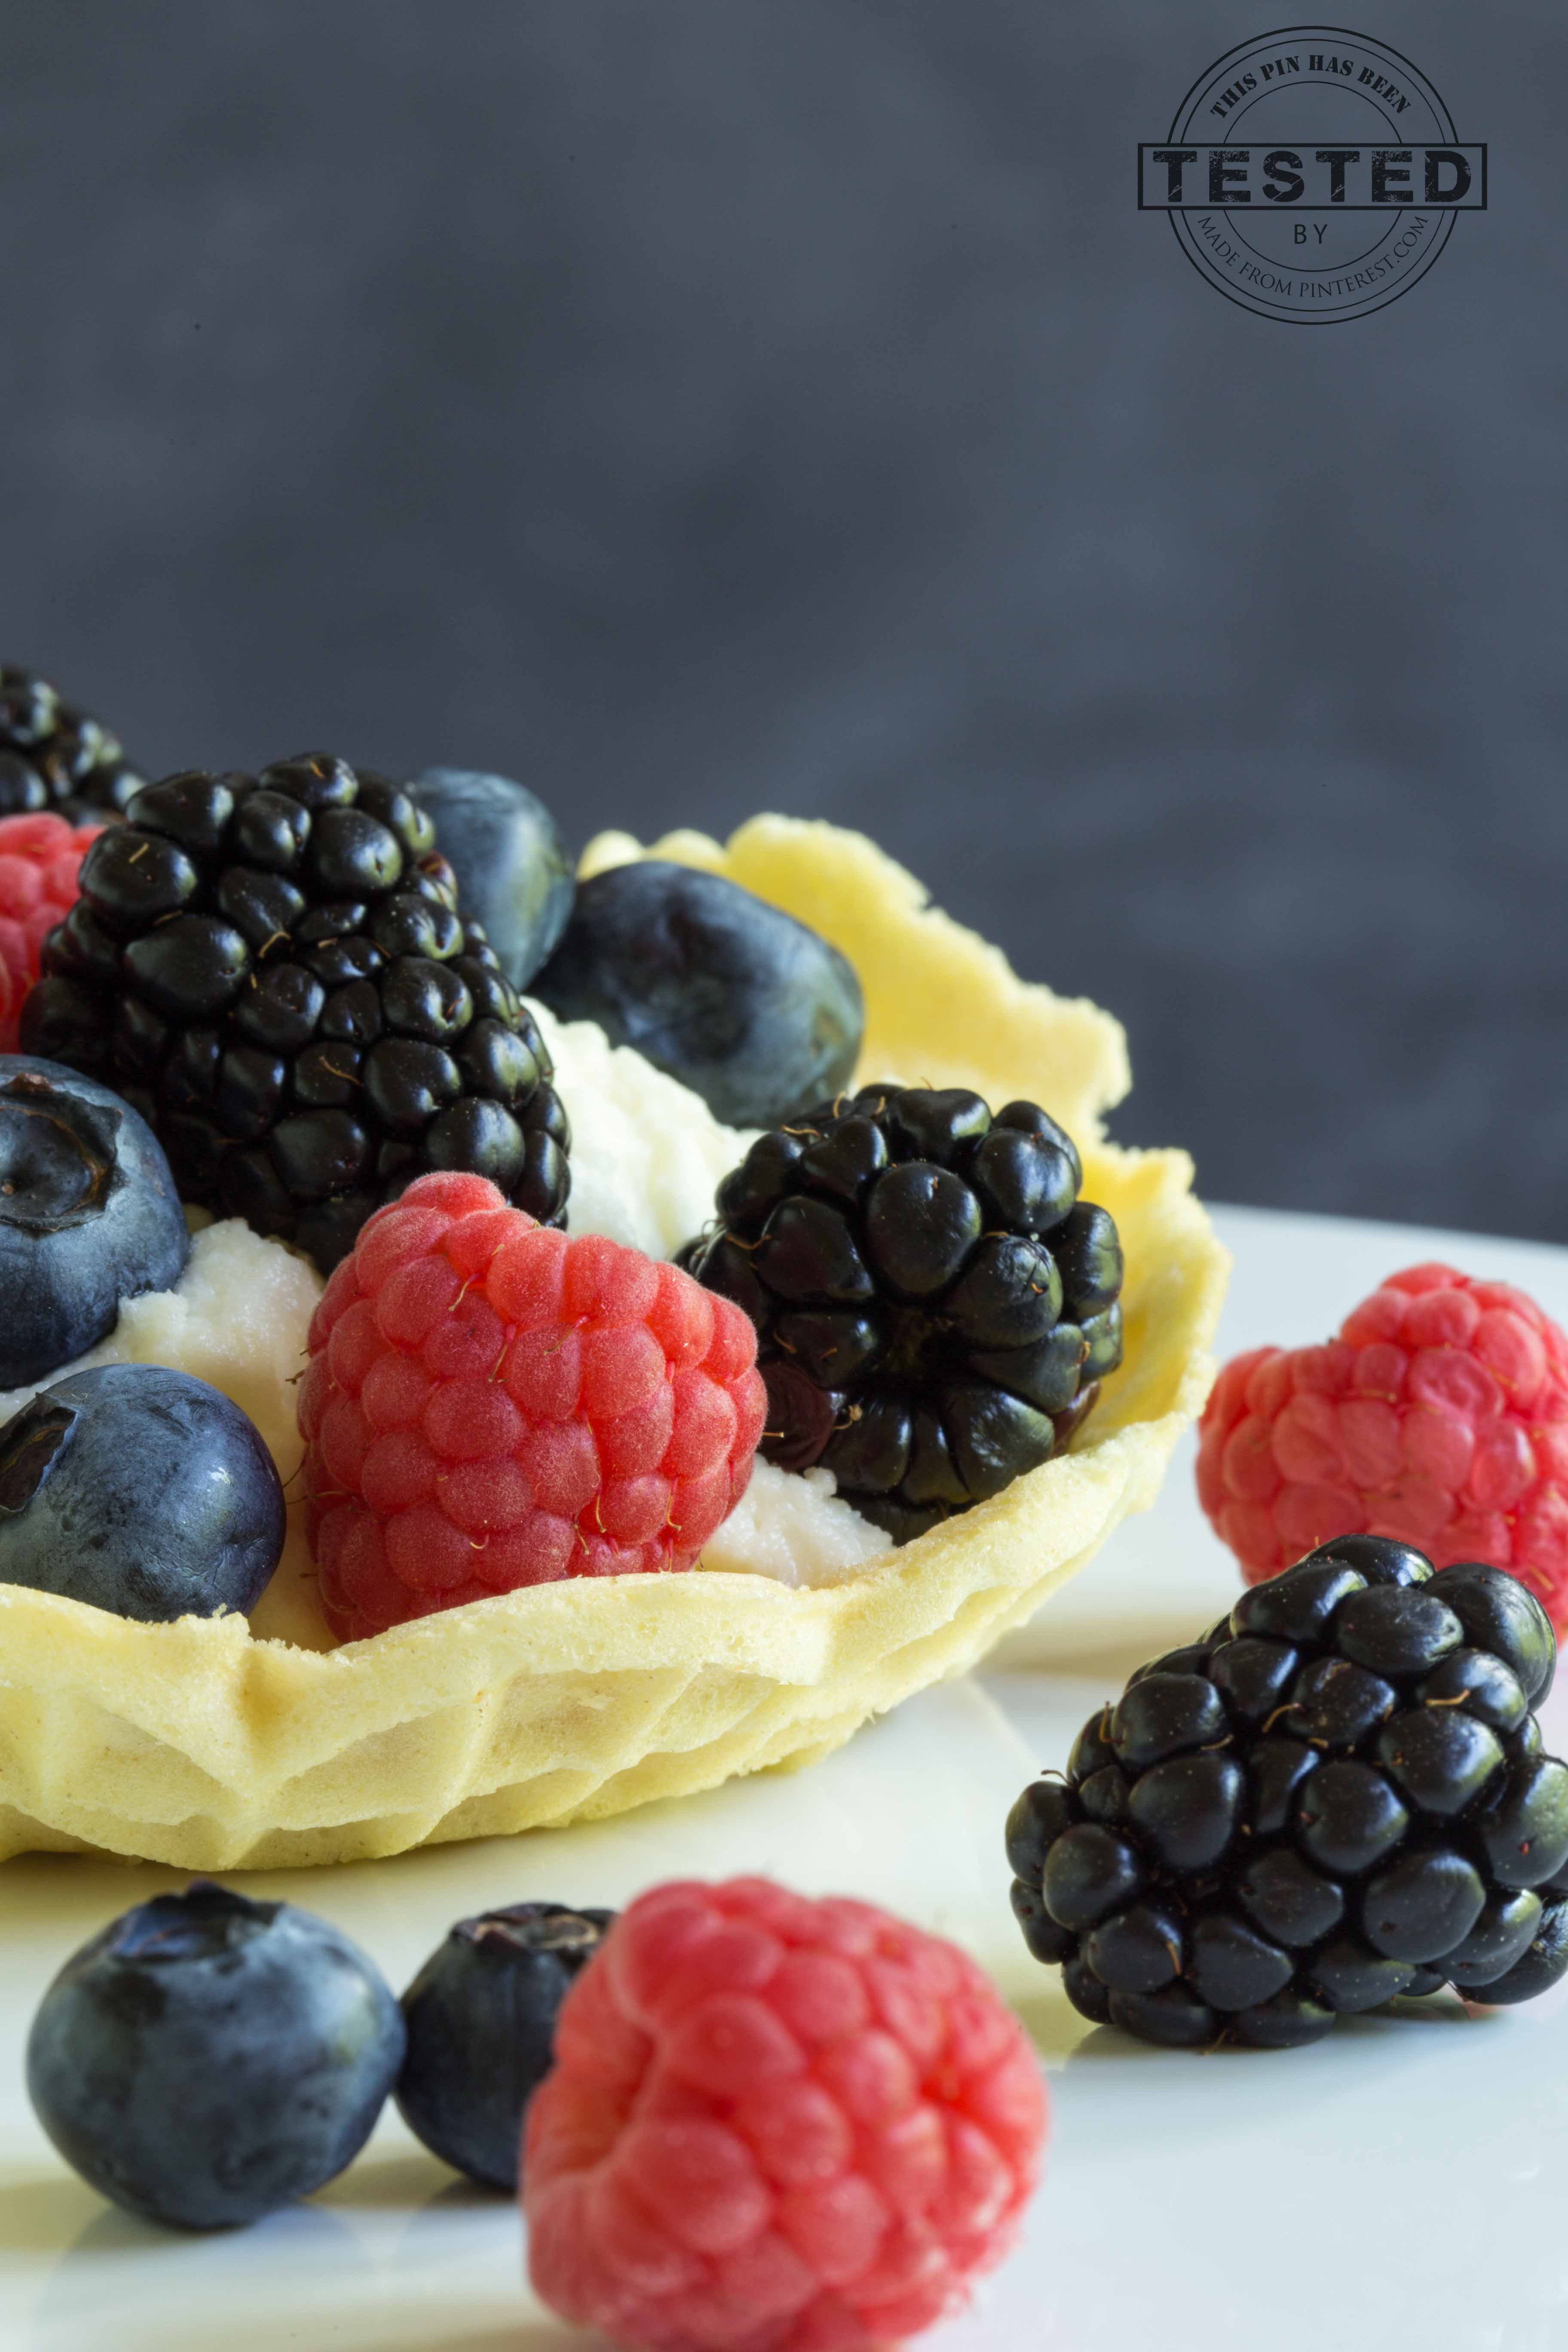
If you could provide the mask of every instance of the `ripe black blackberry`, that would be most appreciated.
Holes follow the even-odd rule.
[[[433,1168],[479,1172],[542,1223],[562,1224],[569,1183],[569,1130],[544,1045],[478,926],[461,920],[451,867],[436,853],[431,818],[400,787],[323,753],[278,762],[257,776],[183,772],[136,794],[125,823],[101,835],[82,864],[82,897],[44,945],[41,980],[23,1006],[24,1049],[102,1078],[148,1118],[164,1146],[183,1197],[299,1244],[330,1273],[373,1210]]]
[[[1064,1782],[1042,1779],[1023,1792],[1007,1821],[1014,1908],[1034,1956],[1062,1966],[1065,1989],[1081,2013],[1161,2043],[1290,2046],[1327,2033],[1337,2016],[1450,1985],[1489,2005],[1530,1999],[1568,1971],[1568,1766],[1545,1755],[1531,1706],[1551,1686],[1556,1647],[1547,1615],[1522,1584],[1489,1566],[1459,1564],[1435,1575],[1424,1556],[1394,1541],[1355,1535],[1326,1544],[1291,1569],[1252,1589],[1203,1640],[1145,1665],[1079,1735]]]
[[[75,824],[122,812],[143,781],[126,761],[118,740],[94,719],[63,699],[52,685],[20,667],[0,666],[0,817],[47,811],[61,814]]]
[[[738,1303],[755,1322],[770,1409],[762,1453],[788,1470],[826,1465],[854,1507],[900,1542],[995,1494],[1065,1444],[1121,1357],[1122,1256],[1114,1224],[1106,1211],[1078,1200],[1082,1168],[1071,1139],[1037,1105],[1013,1102],[995,1113],[968,1090],[868,1087],[762,1137],[717,1190],[718,1223],[685,1248],[680,1261],[706,1285]]]

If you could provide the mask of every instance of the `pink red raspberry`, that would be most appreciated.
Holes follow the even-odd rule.
[[[63,919],[78,898],[79,865],[89,845],[104,827],[95,823],[74,828],[62,817],[50,812],[0,818],[0,1052],[16,1053],[22,1001],[38,978],[39,950],[47,933]]]
[[[568,1994],[556,2026],[554,2067],[529,2105],[522,2167],[531,2284],[562,2315],[647,2352],[866,2352],[919,2333],[963,2302],[969,2282],[1007,2252],[1039,2172],[1047,2125],[1045,2083],[1023,2031],[984,1973],[956,1948],[856,1900],[806,1900],[764,1879],[670,1884],[639,1898],[621,1916]]]
[[[750,1319],[677,1268],[595,1235],[573,1240],[507,1205],[497,1188],[476,1175],[426,1175],[369,1220],[327,1286],[309,1333],[310,1364],[299,1393],[310,1535],[327,1619],[342,1639],[358,1639],[405,1620],[527,1585],[571,1577],[688,1568],[746,1488],[765,1401]]]
[[[1322,1346],[1250,1350],[1223,1370],[1201,1422],[1197,1480],[1203,1508],[1256,1583],[1335,1535],[1364,1531],[1413,1543],[1440,1568],[1472,1559],[1510,1570],[1536,1592],[1561,1629],[1568,1620],[1568,1337],[1523,1293],[1430,1263],[1394,1275],[1346,1318],[1337,1339]]]

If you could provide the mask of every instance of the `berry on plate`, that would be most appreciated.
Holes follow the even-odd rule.
[[[190,1238],[169,1168],[159,1144],[139,1115],[107,1088],[65,1067],[21,1056],[0,1056],[0,1390],[37,1381],[79,1357],[114,1329],[122,1299],[174,1288],[187,1263]]]
[[[405,2120],[421,2141],[446,2162],[483,2184],[512,2191],[518,2187],[522,2117],[529,2099],[552,2067],[556,2017],[569,1987],[600,1946],[614,1912],[527,1901],[458,1921],[401,1997],[408,2047],[395,2095]]]
[[[1532,1709],[1551,1685],[1556,1646],[1545,1612],[1516,1579],[1479,1563],[1434,1570],[1411,1546],[1352,1533],[1254,1588],[1200,1641],[1146,1664],[1082,1729],[1063,1780],[1037,1780],[1016,1801],[1005,1829],[1014,1907],[1030,1951],[1061,1969],[1068,1996],[1084,2015],[1162,2044],[1290,2047],[1329,2032],[1337,2016],[1449,1986],[1489,2006],[1530,1999],[1568,1971],[1568,1765],[1546,1756]]]
[[[321,2187],[347,2166],[369,2136],[396,2075],[405,2045],[402,2014],[389,1988],[368,1958],[330,1923],[285,1903],[254,1902],[208,1881],[195,1881],[184,1894],[160,1895],[122,1915],[69,1959],[46,1993],[31,2028],[26,2054],[27,2088],[37,2116],[60,2155],[100,2192],[133,2212],[164,2224],[201,2231],[245,2224]]]
[[[971,2281],[1006,2255],[1039,2174],[1047,2118],[1044,2079],[1026,2035],[982,1970],[956,1948],[858,1900],[809,1900],[760,1877],[718,1884],[672,1883],[642,1896],[621,1916],[567,1996],[557,2025],[555,2066],[531,2103],[525,2129],[523,2189],[531,2284],[552,2309],[626,2346],[651,2352],[864,2352],[916,2335],[963,2304]]]
[[[426,769],[409,790],[435,822],[437,848],[455,870],[464,913],[482,926],[510,983],[521,991],[553,951],[571,912],[575,888],[574,870],[558,827],[546,807],[529,788],[500,775],[444,768]]]
[[[357,1639],[416,1616],[559,1578],[688,1569],[745,1489],[766,1403],[748,1319],[676,1267],[597,1236],[571,1239],[511,1208],[481,1177],[433,1174],[371,1219],[329,1284],[310,1330],[310,1362],[299,1393],[310,1534],[327,1620],[342,1639]]]
[[[1532,1588],[1560,1627],[1568,1622],[1568,1337],[1522,1292],[1429,1263],[1394,1274],[1345,1318],[1337,1339],[1322,1346],[1259,1349],[1236,1358],[1222,1370],[1201,1422],[1197,1480],[1202,1507],[1251,1581],[1267,1577],[1331,1534],[1354,1528],[1417,1545],[1438,1566],[1479,1558],[1509,1570]]]
[[[0,1429],[0,1582],[54,1592],[132,1619],[153,1622],[253,1608],[276,1570],[286,1534],[286,1506],[278,1470],[256,1426],[237,1404],[205,1381],[159,1366],[126,1362],[79,1371],[38,1392]]]
[[[184,1198],[298,1245],[330,1273],[371,1213],[429,1168],[473,1170],[493,1179],[513,1202],[549,1222],[562,1217],[567,1194],[569,1130],[542,1042],[479,927],[462,919],[452,869],[435,853],[432,820],[403,789],[323,753],[278,762],[258,776],[182,773],[136,793],[127,817],[93,844],[81,867],[81,898],[43,947],[42,977],[23,1009],[26,1047],[109,1081],[149,1119],[163,1144]]]
[[[125,760],[118,740],[92,718],[62,698],[55,687],[24,667],[0,666],[0,817],[54,810],[74,824],[121,814],[143,781]]]
[[[100,823],[73,826],[58,814],[44,813],[0,818],[0,1053],[15,1053],[22,1003],[38,975],[40,949],[49,930],[67,914],[79,895],[79,874],[83,855],[103,827]]]
[[[721,1122],[741,1128],[777,1126],[847,1083],[858,1058],[866,1015],[859,980],[847,959],[811,929],[724,877],[658,859],[637,859],[601,871],[582,885],[560,943],[533,984],[533,994],[564,1020],[589,1020],[699,1094]]]
[[[718,1223],[680,1255],[701,1282],[743,1307],[759,1331],[758,1362],[770,1393],[764,1456],[789,1471],[824,1465],[855,1509],[901,1543],[994,1494],[1064,1446],[1121,1359],[1122,1254],[1113,1219],[1079,1196],[1082,1167],[1071,1139],[1036,1104],[1012,1101],[995,1114],[969,1090],[875,1086],[826,1104],[757,1141],[717,1190]]]

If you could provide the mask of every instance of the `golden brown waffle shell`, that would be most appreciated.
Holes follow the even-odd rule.
[[[920,886],[866,839],[826,824],[760,816],[722,846],[694,835],[672,835],[651,853],[712,866],[796,915],[839,946],[860,971],[869,1015],[861,1076],[972,1086],[994,1103],[1021,1096],[1042,1101],[1081,1143],[1087,1195],[1112,1211],[1126,1246],[1126,1357],[1071,1449],[981,1506],[834,1586],[795,1590],[760,1575],[719,1572],[553,1583],[432,1616],[330,1652],[257,1638],[237,1616],[145,1625],[48,1594],[0,1585],[0,1857],[30,1849],[99,1850],[199,1870],[325,1864],[605,1815],[765,1768],[809,1763],[922,1685],[965,1670],[1089,1558],[1124,1516],[1152,1503],[1176,1442],[1205,1400],[1227,1261],[1190,1188],[1192,1164],[1182,1151],[1124,1151],[1102,1141],[1101,1115],[1129,1083],[1123,1034],[1109,1014],[1018,980],[998,951],[932,908]],[[592,845],[585,870],[638,852],[619,835]]]

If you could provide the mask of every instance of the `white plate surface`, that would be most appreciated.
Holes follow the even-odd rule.
[[[1139,1662],[1209,1624],[1237,1591],[1236,1569],[1197,1513],[1185,1448],[1153,1513],[1133,1522],[974,1680],[924,1694],[811,1772],[755,1780],[606,1823],[316,1873],[236,1874],[244,1890],[300,1901],[342,1923],[400,1986],[458,1915],[530,1895],[612,1905],[663,1877],[764,1870],[808,1891],[854,1891],[962,1941],[994,1973],[1033,2032],[1050,2075],[1055,2115],[1049,2172],[1020,2251],[964,2316],[921,2340],[944,2352],[1563,2352],[1568,2346],[1568,2251],[1555,2201],[1568,2171],[1568,1986],[1524,2009],[1479,2017],[1443,1999],[1415,2018],[1343,2021],[1326,2042],[1298,2053],[1162,2053],[1085,2023],[1021,1948],[1008,1909],[999,1836],[1007,1804],[1035,1769],[1062,1762],[1078,1727]],[[521,2230],[509,2202],[469,2190],[413,2141],[390,2109],[358,2163],[318,2198],[243,2233],[194,2240],[164,2235],[107,2207],[53,2157],[21,2088],[21,2053],[36,2000],[63,1958],[111,1915],[181,1878],[167,1871],[34,1857],[0,1869],[0,2352],[566,2352],[595,2344],[550,2318],[521,2286]],[[1247,1211],[1218,1217],[1237,1264],[1221,1349],[1321,1339],[1384,1274],[1428,1256],[1521,1285],[1568,1323],[1568,1250]],[[1568,1748],[1568,1685],[1545,1708],[1549,1747]]]

